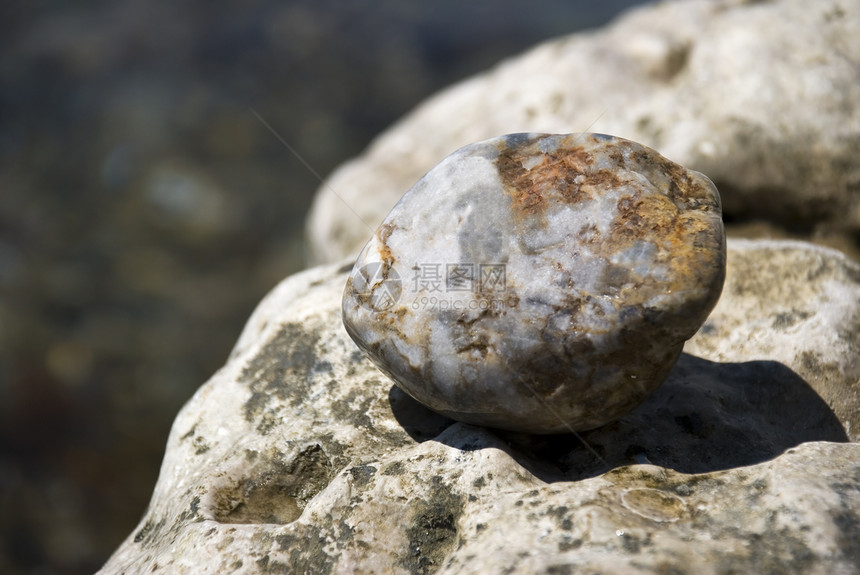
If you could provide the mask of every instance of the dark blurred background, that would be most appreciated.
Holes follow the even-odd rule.
[[[431,93],[547,38],[602,24],[637,0],[497,2],[305,1],[187,2],[33,0],[0,6],[0,573],[81,574],[95,572],[142,516],[155,482],[170,425],[181,404],[222,364],[256,302],[282,278],[303,268],[303,221],[319,181],[253,116],[252,107],[322,175],[362,150],[371,138]]]

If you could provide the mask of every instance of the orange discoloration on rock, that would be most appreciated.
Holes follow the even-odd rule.
[[[388,223],[384,223],[377,231],[376,235],[377,235],[379,246],[378,250],[382,261],[386,268],[390,267],[393,263],[395,259],[388,244],[388,240],[396,227],[392,224]]]
[[[496,163],[501,179],[512,199],[512,206],[515,211],[525,216],[537,214],[546,207],[548,202],[561,200],[566,203],[577,203],[592,197],[588,187],[583,187],[583,180],[594,160],[582,146],[568,148],[559,146],[555,151],[546,153],[539,151],[539,139],[535,143],[523,149],[505,148],[501,151]]]
[[[640,306],[656,297],[674,292],[701,292],[701,297],[691,296],[690,307],[711,308],[714,300],[709,294],[718,294],[723,276],[717,271],[723,267],[722,248],[714,234],[713,222],[701,216],[701,212],[720,209],[710,186],[687,170],[654,152],[626,140],[579,134],[558,140],[549,146],[540,136],[521,146],[500,146],[496,165],[505,190],[510,198],[515,223],[531,229],[547,226],[545,214],[570,206],[596,201],[606,194],[622,192],[615,206],[615,215],[604,233],[594,224],[585,224],[575,233],[580,242],[605,262],[601,278],[607,290],[604,295],[622,299],[626,306]],[[666,282],[658,282],[625,266],[611,263],[621,254],[637,248],[637,244],[652,245],[655,249],[653,265],[665,268]],[[566,300],[565,308],[574,318],[584,312],[581,304]],[[575,295],[577,288],[570,280],[568,287]],[[602,310],[596,309],[589,311],[599,317]],[[599,333],[600,329],[584,330],[580,332]],[[699,236],[701,241],[690,241]]]

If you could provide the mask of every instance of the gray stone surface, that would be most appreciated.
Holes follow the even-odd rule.
[[[434,96],[377,138],[363,155],[337,169],[320,188],[308,224],[309,243],[317,262],[333,261],[357,252],[398,199],[429,169],[460,146],[505,133],[594,131],[617,135],[650,146],[675,162],[708,175],[722,192],[725,214],[734,218],[762,218],[783,227],[813,230],[818,238],[860,232],[860,85],[857,74],[860,58],[860,3],[831,0],[811,3],[800,0],[748,1],[726,0],[691,0],[661,3],[631,12],[603,30],[573,35],[545,43],[478,76],[466,80]]]
[[[197,392],[176,418],[150,508],[100,573],[575,573],[857,573],[860,560],[860,452],[856,423],[860,409],[857,368],[860,309],[860,266],[834,251],[796,242],[729,242],[725,295],[664,383],[648,400],[619,421],[581,435],[591,451],[574,435],[536,436],[478,428],[436,415],[402,393],[362,355],[341,326],[341,295],[351,264],[316,268],[288,278],[265,298],[251,317],[225,366]]]
[[[436,412],[469,423],[532,433],[556,433],[594,429],[629,412],[661,384],[681,353],[685,341],[697,331],[719,298],[725,272],[725,244],[718,192],[707,178],[671,162],[650,149],[630,141],[598,134],[583,133],[566,135],[513,134],[469,145],[446,158],[408,191],[378,229],[358,259],[345,289],[343,304],[344,326],[355,341],[405,392]]]

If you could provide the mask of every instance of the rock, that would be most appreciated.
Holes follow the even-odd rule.
[[[513,134],[470,145],[449,156],[413,186],[386,218],[356,262],[343,297],[343,320],[347,331],[373,362],[407,393],[436,412],[463,422],[532,433],[558,433],[596,428],[629,412],[662,383],[688,339],[697,331],[719,298],[725,271],[725,245],[718,192],[708,178],[670,162],[652,150],[629,141],[598,134]]]
[[[716,362],[752,362],[766,358],[788,366],[811,385],[839,417],[853,441],[860,441],[860,412],[855,407],[860,391],[860,315],[857,310],[860,303],[860,266],[836,250],[815,248],[804,242],[733,240],[726,288],[713,312],[698,333],[685,346],[685,352]]]
[[[860,233],[860,84],[857,80],[860,50],[860,3],[828,0],[811,4],[802,0],[745,1],[729,0],[693,0],[682,2],[663,2],[631,12],[603,30],[576,34],[547,42],[480,75],[464,81],[431,98],[375,140],[362,156],[341,166],[320,188],[306,229],[311,250],[319,263],[358,253],[368,236],[407,189],[434,165],[460,146],[502,134],[517,132],[600,131],[631,139],[653,148],[675,162],[708,175],[721,191],[725,214],[732,219],[763,218],[785,228],[815,230],[819,237]]]
[[[351,265],[316,268],[288,278],[263,300],[249,321],[226,365],[188,402],[175,421],[152,501],[140,523],[102,569],[102,574],[167,573],[567,573],[856,573],[860,558],[860,440],[857,359],[860,355],[860,266],[834,251],[796,242],[729,242],[725,295],[662,386],[640,406],[614,423],[580,435],[593,452],[574,435],[536,436],[479,428],[434,414],[398,390],[359,351],[341,326],[341,296]]]

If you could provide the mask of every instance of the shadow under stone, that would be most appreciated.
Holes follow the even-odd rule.
[[[840,422],[826,403],[807,382],[785,365],[774,361],[756,361],[741,363],[716,363],[683,353],[678,362],[662,386],[641,405],[617,421],[587,432],[546,436],[491,430],[495,446],[500,438],[509,448],[510,455],[536,476],[547,482],[576,480],[597,475],[616,467],[637,463],[649,463],[685,473],[702,473],[755,464],[774,458],[787,449],[809,441],[848,442],[848,438]],[[454,422],[427,409],[394,386],[389,394],[394,415],[408,433],[418,442],[435,438]],[[463,449],[480,449],[483,445],[451,445]]]
[[[434,412],[404,392],[393,384],[389,392],[389,401],[394,417],[403,428],[415,441],[420,443],[435,438],[451,425],[456,423],[454,420]]]

